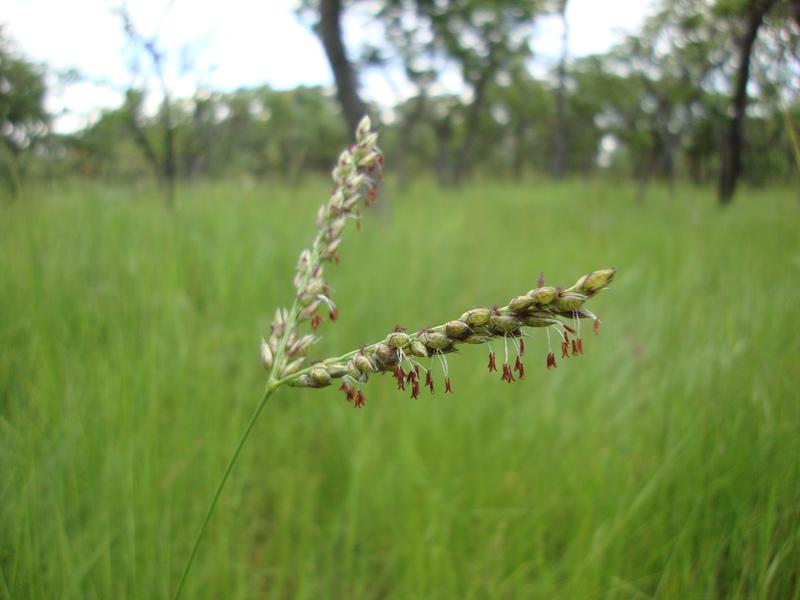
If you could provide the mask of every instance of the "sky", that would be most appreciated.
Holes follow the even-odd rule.
[[[333,86],[333,80],[320,42],[294,12],[298,0],[227,0],[223,3],[198,0],[130,0],[127,7],[138,30],[148,36],[158,31],[163,49],[174,59],[169,76],[174,96],[190,96],[198,90],[228,90],[266,84],[280,90],[303,84]],[[48,98],[48,108],[58,115],[54,128],[60,132],[78,129],[95,120],[104,109],[119,105],[123,91],[131,82],[125,36],[114,10],[121,2],[106,0],[4,0],[0,5],[0,23],[24,55],[57,71],[78,70],[83,80],[66,85],[55,84]],[[624,34],[638,28],[653,0],[569,0],[567,13],[570,31],[570,54],[581,55],[604,51]],[[398,73],[388,75],[371,72],[361,79],[364,97],[387,107],[403,97],[408,90]],[[562,28],[557,18],[541,19],[532,46],[543,60],[557,56]],[[345,20],[345,41],[351,48],[375,34],[356,11]],[[443,85],[453,92],[461,85],[458,73],[450,73]],[[192,65],[190,69],[180,69],[181,62]]]

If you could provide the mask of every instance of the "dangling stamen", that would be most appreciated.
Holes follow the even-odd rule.
[[[524,379],[525,374],[524,371],[524,366],[519,356],[518,355],[514,368],[518,373],[520,379]]]
[[[393,374],[397,382],[398,390],[405,390],[405,385],[404,381],[405,373],[402,366],[398,365],[394,367]]]
[[[577,340],[573,340],[573,355],[578,354],[583,354],[582,346],[581,331],[581,322],[580,317],[578,311],[573,311],[573,322],[577,331]]]
[[[345,392],[346,400],[348,402],[352,402],[355,398],[355,392],[353,388],[346,383],[342,383],[339,389]]]
[[[437,354],[441,364],[443,372],[446,378],[449,376],[447,359],[444,354],[441,350],[437,350]]]
[[[338,308],[332,300],[328,296],[320,294],[316,297],[326,304],[329,310],[329,316],[331,321],[335,322],[338,316]],[[330,292],[329,291],[326,287],[326,292]]]
[[[317,314],[315,314],[312,318],[310,324],[312,329],[315,330],[319,327],[323,320],[321,316]]]
[[[444,354],[443,354],[441,350],[437,351],[442,367],[445,377],[445,393],[452,393],[451,383],[450,382],[448,370],[447,360]]]
[[[362,408],[366,403],[366,399],[362,391],[358,390],[355,400],[354,407],[357,408]]]
[[[434,384],[430,369],[429,371],[428,369],[426,372],[426,378],[425,385],[430,388],[431,393],[434,393]]]
[[[523,338],[521,334],[519,341],[519,352],[520,356],[524,356],[524,350],[525,350]]]
[[[599,318],[595,315],[589,310],[585,308],[582,308],[582,312],[589,316],[594,321],[593,326],[594,335],[598,335],[599,331],[600,322]]]
[[[510,338],[512,342],[512,343],[516,350],[518,355],[521,354],[520,347],[519,343],[516,337],[517,336],[511,335]],[[520,340],[521,342],[521,338],[520,336]]]
[[[489,353],[489,357],[488,368],[489,372],[496,371],[497,371],[495,356],[494,352],[490,351]]]

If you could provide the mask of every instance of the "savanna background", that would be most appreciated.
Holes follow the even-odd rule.
[[[508,385],[486,371],[486,348],[469,346],[449,361],[454,394],[407,398],[388,376],[368,383],[366,408],[355,411],[336,390],[281,390],[266,406],[229,480],[187,580],[185,598],[800,598],[800,292],[800,5],[794,0],[684,0],[610,4],[600,12],[585,0],[535,1],[322,0],[275,4],[263,14],[295,24],[297,43],[250,57],[265,74],[258,84],[217,83],[215,72],[258,69],[227,60],[200,25],[202,9],[179,1],[149,6],[85,4],[80,21],[60,20],[75,45],[85,38],[113,69],[106,72],[90,63],[65,65],[58,36],[44,44],[31,33],[46,29],[21,2],[0,10],[0,244],[0,598],[164,598],[173,595],[207,505],[264,387],[257,347],[276,307],[289,303],[297,254],[313,235],[315,209],[331,192],[330,169],[363,113],[378,125],[388,173],[379,201],[345,237],[339,266],[328,271],[341,318],[322,325],[318,356],[336,355],[381,338],[398,323],[413,329],[453,319],[469,307],[500,303],[535,286],[540,271],[551,285],[567,285],[596,267],[618,267],[613,286],[590,303],[603,322],[599,336],[585,337],[585,354],[545,369],[546,336],[538,329],[526,341],[527,379]],[[303,81],[307,60],[297,48],[308,48],[324,68],[320,82]],[[268,74],[288,64],[299,83],[277,85]],[[43,1],[34,9],[41,18],[56,6]],[[619,20],[626,30],[600,31]]]

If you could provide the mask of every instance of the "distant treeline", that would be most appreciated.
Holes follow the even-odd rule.
[[[350,137],[333,94],[319,87],[302,87],[285,92],[263,87],[228,93],[213,93],[173,103],[176,164],[178,178],[247,176],[283,178],[295,183],[306,171],[329,171],[335,158],[331,153],[346,144]],[[704,94],[685,123],[682,116],[660,113],[658,98],[647,93],[636,79],[607,74],[598,58],[581,61],[571,71],[572,84],[566,95],[565,120],[569,131],[564,174],[581,176],[601,172],[669,180],[679,177],[701,183],[713,181],[719,167],[719,151],[725,131],[725,97]],[[527,173],[548,174],[554,170],[555,109],[551,84],[529,77],[492,88],[478,126],[474,151],[465,174],[456,173],[456,160],[464,140],[467,105],[457,96],[416,97],[395,107],[393,120],[382,125],[382,145],[396,175],[434,174],[444,185],[473,173],[502,177],[520,177]],[[144,117],[128,105],[104,113],[93,126],[72,135],[48,135],[32,159],[52,175],[70,173],[114,179],[136,179],[151,173],[139,134],[148,137],[157,153],[164,133],[158,116]],[[797,171],[785,115],[779,107],[764,104],[747,117],[748,143],[745,148],[744,170],[747,180],[758,185],[769,180],[788,181]],[[791,107],[791,120],[800,124],[800,103]]]
[[[7,41],[2,43],[0,113],[2,120],[4,179],[14,189],[26,178],[80,176],[126,181],[155,176],[171,193],[176,181],[193,178],[270,177],[297,183],[305,174],[330,170],[336,149],[350,141],[352,122],[365,110],[382,123],[381,141],[394,175],[403,180],[421,174],[432,175],[443,185],[457,185],[473,175],[520,178],[532,173],[563,177],[609,173],[638,180],[642,197],[650,181],[683,179],[699,183],[719,182],[722,199],[731,198],[737,178],[756,184],[796,181],[800,160],[795,131],[800,123],[800,9],[796,0],[687,0],[661,3],[639,32],[603,54],[569,59],[566,28],[563,53],[557,64],[535,77],[530,33],[537,18],[565,16],[567,2],[500,1],[492,3],[389,0],[385,2],[306,0],[302,8],[324,45],[337,83],[333,91],[313,86],[281,91],[265,86],[229,92],[204,91],[191,98],[173,98],[168,87],[129,89],[121,106],[105,112],[92,126],[70,135],[55,135],[48,126],[51,118],[43,108],[44,70],[18,56]],[[396,69],[401,66],[415,93],[392,108],[369,106],[359,97],[358,76],[368,69]],[[360,6],[371,7],[375,27],[385,27],[384,47],[346,49],[339,22],[345,11]],[[162,81],[163,55],[157,51],[157,41],[138,36],[128,16],[123,14],[126,31],[145,59],[149,53],[157,80]],[[456,95],[440,93],[444,72],[460,72],[466,93]],[[153,115],[141,108],[153,92],[160,97],[160,109]]]

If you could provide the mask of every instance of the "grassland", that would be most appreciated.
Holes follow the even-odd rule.
[[[425,184],[386,191],[387,208],[369,214],[359,235],[349,231],[331,281],[342,312],[336,327],[325,326],[322,354],[334,354],[380,338],[397,323],[415,328],[443,321],[477,304],[494,304],[530,288],[541,270],[552,284],[569,284],[589,269],[613,265],[620,269],[613,288],[592,302],[605,321],[599,337],[586,338],[584,355],[545,370],[546,339],[537,331],[526,345],[528,379],[509,386],[487,372],[485,348],[470,348],[450,362],[455,395],[408,399],[387,376],[369,383],[367,408],[354,411],[335,390],[282,390],[267,407],[225,491],[188,583],[186,598],[800,598],[800,208],[792,191],[744,191],[730,210],[717,210],[710,191],[680,188],[673,197],[657,189],[641,208],[625,184],[482,183],[446,193]],[[256,347],[276,305],[288,302],[295,256],[311,234],[311,220],[329,185],[322,181],[301,187],[210,185],[183,188],[175,211],[166,211],[152,194],[84,185],[45,191],[0,208],[0,598],[152,599],[172,592],[213,489],[263,387]]]

